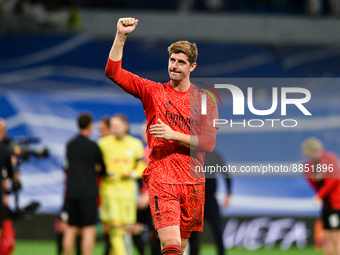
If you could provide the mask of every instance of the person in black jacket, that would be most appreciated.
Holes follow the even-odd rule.
[[[5,234],[7,237],[6,242],[1,242],[0,253],[5,254],[13,252],[15,246],[13,230],[12,223],[9,219],[8,198],[8,194],[4,194],[4,191],[10,192],[7,186],[7,182],[3,182],[3,177],[7,178],[8,177],[12,179],[12,185],[11,189],[12,191],[16,190],[17,191],[20,189],[21,185],[19,181],[19,173],[17,172],[15,173],[13,164],[17,163],[16,162],[16,158],[12,151],[8,146],[7,142],[4,142],[6,134],[6,121],[2,118],[0,118],[0,171],[1,169],[0,178],[0,233],[0,237]],[[6,175],[3,175],[3,170],[6,170]],[[0,240],[3,241],[3,239]]]
[[[212,176],[206,176],[205,191],[205,200],[204,219],[209,222],[213,232],[214,237],[218,252],[218,255],[224,255],[225,253],[222,236],[223,234],[222,222],[222,218],[220,214],[219,206],[215,195],[217,186],[216,175]],[[205,166],[214,166],[218,165],[222,167],[225,165],[222,158],[218,152],[214,151],[211,153],[207,153],[205,160]],[[199,251],[199,232],[193,232],[189,240],[190,248],[190,255],[198,255]],[[230,177],[227,172],[223,174],[227,183],[227,195],[223,203],[223,206],[228,206],[230,201],[231,193],[231,181]]]
[[[13,178],[13,168],[11,160],[11,154],[2,142],[2,141],[6,134],[6,126],[5,121],[4,119],[0,119],[0,171],[1,169],[0,178],[0,186],[1,184],[0,191],[0,238],[2,234],[2,222],[6,217],[5,210],[5,206],[3,203],[3,189],[2,185],[3,181],[3,177],[2,170],[5,168],[7,171],[7,176],[11,178]]]
[[[105,174],[105,166],[101,152],[98,146],[95,142],[89,140],[93,127],[93,122],[91,114],[83,113],[78,118],[79,134],[69,142],[68,141],[66,154],[67,160],[67,176],[66,195],[64,207],[68,224],[65,230],[63,240],[64,255],[71,255],[75,239],[79,232],[81,236],[81,250],[83,255],[88,255],[92,254],[94,244],[96,235],[96,230],[95,225],[98,220],[97,200],[98,190],[96,179],[96,173],[100,173]]]

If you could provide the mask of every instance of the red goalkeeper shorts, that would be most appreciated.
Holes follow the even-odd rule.
[[[148,188],[151,212],[155,225],[156,230],[163,227],[176,225],[180,225],[181,237],[184,238],[189,238],[193,231],[203,231],[204,212],[205,192],[205,184],[189,185],[166,184],[158,183],[148,180]]]

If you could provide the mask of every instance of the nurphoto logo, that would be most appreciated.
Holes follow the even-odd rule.
[[[306,116],[313,116],[304,105],[305,103],[309,102],[311,98],[311,94],[308,89],[299,87],[281,87],[281,96],[280,100],[281,110],[281,116],[287,116],[287,105],[294,105]],[[245,98],[244,94],[240,88],[234,85],[228,84],[214,84],[214,87],[204,84],[206,86],[212,90],[219,100],[222,106],[222,102],[220,96],[214,88],[219,89],[228,89],[231,93],[233,100],[233,108],[232,115],[245,115]],[[245,119],[241,122],[236,122],[232,120],[222,119],[214,119],[214,126],[218,125],[222,125],[230,123],[231,127],[237,125],[241,125],[245,128],[247,123],[249,127],[262,127],[267,122],[271,123],[271,127],[275,127],[275,122],[280,122],[283,127],[294,127],[298,125],[297,119],[283,119],[285,120],[277,119],[251,119],[247,121]],[[253,102],[253,87],[247,87],[247,102],[248,110],[253,114],[259,116],[267,116],[273,114],[277,109],[279,103],[278,88],[273,86],[272,91],[272,106],[268,109],[260,110],[255,108]],[[207,95],[202,93],[201,108],[201,115],[207,115]],[[217,105],[216,99],[211,92],[206,89],[202,89],[213,99],[216,105]],[[292,93],[301,95],[301,98],[289,98],[289,94],[293,94]]]

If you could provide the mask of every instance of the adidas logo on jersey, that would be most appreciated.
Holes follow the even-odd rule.
[[[169,101],[164,104],[167,106],[172,106],[172,105],[171,101]]]

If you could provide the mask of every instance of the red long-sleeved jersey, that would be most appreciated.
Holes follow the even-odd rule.
[[[201,106],[202,94],[207,94],[192,84],[188,92],[178,92],[171,87],[170,82],[166,83],[159,83],[139,77],[121,68],[121,60],[116,62],[109,59],[105,70],[105,75],[126,92],[141,100],[145,112],[147,127],[147,131],[151,125],[156,124],[159,119],[176,131],[190,135],[196,135],[200,138],[202,134],[201,130],[205,130],[205,137],[199,141],[199,148],[204,147],[205,150],[212,151],[216,142],[216,132],[217,128],[213,127],[213,123],[214,119],[218,119],[218,114],[217,107],[209,96],[207,96],[207,115],[201,115]],[[190,151],[190,149],[174,141],[170,141],[153,137],[148,131],[147,133],[148,143],[150,150],[149,164],[143,173],[143,177],[146,183],[151,178],[154,182],[170,184],[199,184],[204,182],[204,173],[196,174],[195,170],[204,165],[205,151],[197,149]]]
[[[317,192],[316,196],[325,201],[323,205],[324,209],[329,209],[340,210],[340,180],[339,176],[340,170],[339,159],[336,154],[331,152],[325,151],[317,163],[309,161],[305,163],[305,169],[308,169],[308,173],[306,170],[305,174],[309,183]],[[323,172],[321,180],[316,180],[315,176],[318,174],[316,170],[318,164],[321,170],[323,166],[327,166],[327,171]]]

